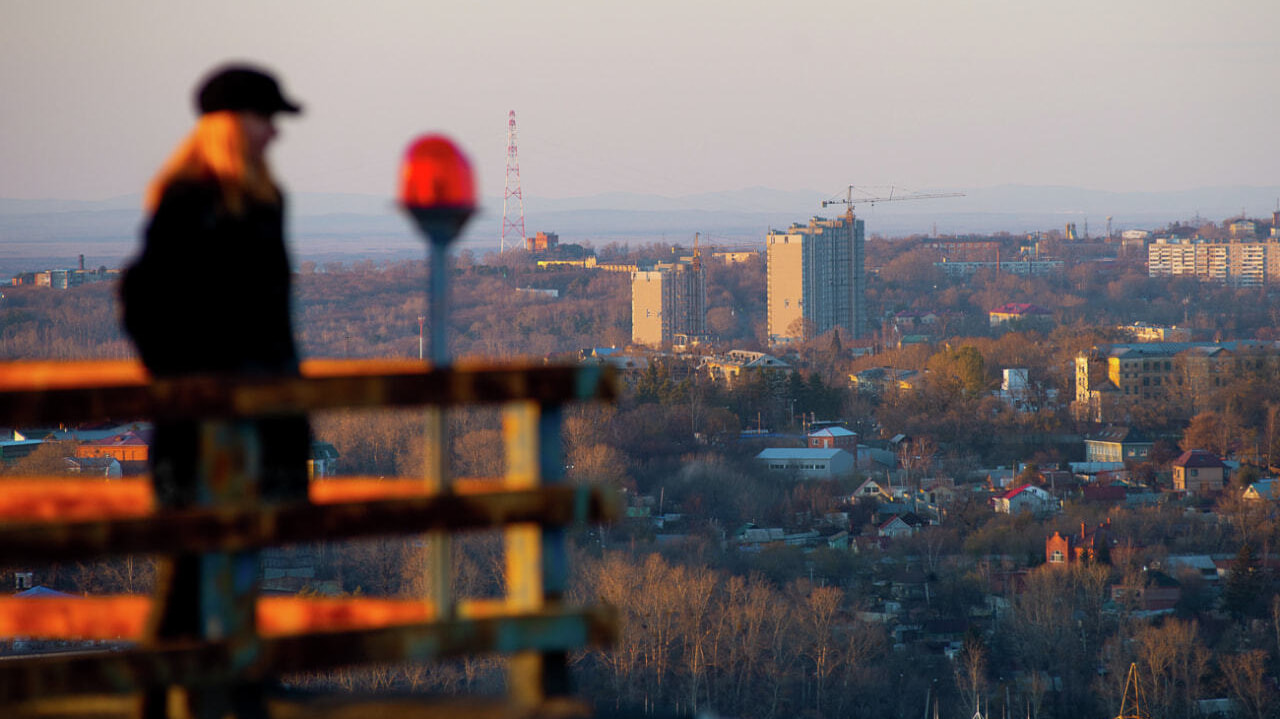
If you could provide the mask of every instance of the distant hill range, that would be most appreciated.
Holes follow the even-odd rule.
[[[1066,187],[1010,185],[964,190],[966,197],[860,205],[854,209],[867,223],[868,234],[892,237],[931,233],[956,234],[1050,230],[1074,221],[1081,233],[1104,234],[1107,216],[1111,216],[1113,230],[1158,228],[1174,221],[1187,222],[1198,216],[1212,222],[1239,215],[1269,216],[1280,197],[1280,187],[1214,187],[1172,192],[1108,192]],[[766,230],[806,221],[810,216],[842,213],[843,205],[822,209],[821,200],[837,198],[817,191],[780,191],[761,187],[678,197],[617,193],[562,199],[528,198],[525,203],[527,233],[555,231],[565,243],[589,242],[597,247],[613,242],[691,242],[695,232],[701,232],[705,243],[744,246],[761,244]],[[89,265],[114,265],[134,251],[142,218],[139,195],[96,201],[0,199],[0,272],[11,271],[12,266],[58,259],[63,265],[83,253]],[[424,248],[388,196],[301,193],[292,197],[290,229],[296,259],[417,257]],[[497,249],[501,226],[502,200],[488,197],[463,238],[462,247],[481,253]]]

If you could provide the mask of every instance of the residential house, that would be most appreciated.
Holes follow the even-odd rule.
[[[1225,488],[1227,478],[1226,465],[1216,454],[1203,450],[1188,450],[1172,462],[1173,485],[1175,490],[1196,494],[1216,493]]]
[[[802,479],[836,479],[850,476],[854,469],[854,456],[842,449],[780,448],[769,448],[762,451],[754,458],[771,471],[790,473]]]
[[[1083,561],[1089,562],[1109,558],[1112,539],[1110,533],[1110,518],[1107,521],[1093,528],[1087,528],[1082,522],[1079,535],[1068,534],[1063,535],[1056,531],[1046,539],[1045,552],[1046,563],[1052,566],[1065,566],[1071,563]]]
[[[898,340],[896,345],[899,349],[912,345],[926,345],[931,343],[933,339],[931,336],[922,334],[908,334],[906,335],[901,335]]]
[[[927,310],[904,310],[894,314],[892,322],[900,334],[907,334],[916,332],[924,327],[936,325],[940,318],[938,314]]]
[[[1086,462],[1141,462],[1146,460],[1154,443],[1150,438],[1135,428],[1124,426],[1108,426],[1085,437]]]
[[[999,467],[994,469],[981,469],[976,471],[984,481],[991,490],[997,490],[1010,487],[1013,483],[1017,474],[1015,470],[1003,467]]]
[[[1007,492],[994,499],[994,508],[996,512],[1011,514],[1030,513],[1038,515],[1046,514],[1056,511],[1059,505],[1058,501],[1048,492],[1042,488],[1035,485],[1027,484]]]
[[[861,470],[868,472],[883,472],[896,468],[898,463],[897,454],[891,451],[859,444],[856,449],[856,466]]]
[[[334,445],[328,442],[318,441],[312,441],[310,456],[307,464],[309,478],[314,479],[333,476],[336,472],[337,464],[340,454]]]
[[[606,365],[612,367],[625,385],[630,389],[634,390],[642,374],[649,368],[649,358],[643,354],[635,353],[626,353],[618,348],[610,347],[582,349],[579,354],[579,362],[586,364],[593,364]]]
[[[812,547],[824,544],[830,545],[833,536],[837,543],[842,540],[847,542],[848,535],[846,531],[841,539],[838,531],[825,536],[817,530],[809,530],[788,534],[783,528],[760,528],[753,524],[747,524],[734,533],[733,539],[739,551],[757,552],[768,546],[789,546]]]
[[[855,490],[851,499],[855,502],[865,499],[884,500],[891,500],[892,496],[886,485],[884,485],[872,478],[868,478]]]
[[[1118,484],[1098,485],[1086,485],[1081,490],[1083,502],[1103,504],[1114,506],[1125,503],[1127,495],[1126,487]]]
[[[1212,559],[1220,580],[1228,580],[1235,569],[1237,557],[1233,556],[1220,556]],[[1269,574],[1280,571],[1280,557],[1272,553],[1264,555],[1260,553],[1255,557],[1261,572]]]
[[[920,494],[922,501],[935,508],[944,508],[955,504],[964,493],[964,491],[956,487],[953,479],[947,478],[930,478],[923,481]]]
[[[938,314],[925,310],[904,310],[893,315],[891,319],[892,335],[897,338],[898,347],[908,344],[926,343],[932,340],[934,332],[940,327],[940,318]]]
[[[114,479],[122,477],[122,467],[120,462],[113,457],[70,457],[64,459],[68,473],[83,476],[93,476]]]
[[[122,463],[127,462],[146,462],[148,458],[150,441],[150,432],[142,430],[130,430],[104,439],[87,441],[76,448],[76,457],[113,457]]]
[[[29,455],[45,443],[43,439],[28,439],[20,433],[14,432],[14,439],[6,439],[0,440],[0,462],[11,463]]]
[[[808,448],[838,448],[847,450],[855,453],[857,445],[857,434],[847,429],[837,426],[832,426],[808,433]]]
[[[1142,322],[1135,322],[1131,325],[1118,325],[1117,330],[1127,334],[1136,342],[1190,342],[1192,337],[1190,329],[1173,326],[1157,326]]]
[[[881,396],[899,391],[910,391],[914,389],[922,377],[921,373],[917,370],[899,369],[888,367],[874,367],[849,376],[850,386],[859,393],[874,396]]]
[[[895,539],[910,536],[918,532],[923,527],[928,525],[928,521],[913,513],[909,512],[904,514],[895,515],[877,527],[877,536]]]
[[[1124,463],[1120,462],[1067,462],[1070,473],[1079,478],[1083,478],[1087,482],[1102,482],[1108,476],[1114,476],[1125,471]]]
[[[1170,555],[1164,561],[1164,565],[1172,572],[1180,576],[1184,574],[1191,574],[1209,582],[1215,582],[1219,580],[1218,568],[1210,555]]]
[[[1079,489],[1082,483],[1071,471],[1063,469],[1039,469],[1043,485],[1056,496],[1062,497],[1065,493],[1074,492]]]
[[[1175,579],[1162,572],[1154,570],[1144,570],[1141,582],[1115,584],[1111,586],[1111,599],[1118,603],[1128,605],[1136,611],[1166,613],[1172,611],[1180,599],[1181,595],[1180,583]]]
[[[988,313],[990,326],[995,327],[1015,321],[1040,321],[1045,320],[1052,316],[1052,312],[1045,308],[1029,303],[1008,303],[992,310]]]
[[[1057,389],[1041,387],[1031,382],[1027,368],[1003,368],[1001,388],[993,392],[993,396],[999,399],[1015,411],[1021,413],[1030,413],[1041,409],[1043,405],[1057,403]]]
[[[774,356],[765,353],[742,350],[731,350],[725,354],[703,357],[698,370],[706,372],[713,381],[724,382],[726,386],[730,386],[745,372],[768,370],[790,370],[790,365]]]
[[[1266,478],[1250,484],[1244,491],[1242,496],[1244,500],[1255,501],[1275,501],[1280,498],[1280,480],[1273,478]]]

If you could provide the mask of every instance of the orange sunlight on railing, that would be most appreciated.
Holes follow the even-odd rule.
[[[71,521],[146,516],[155,510],[154,493],[149,478],[132,478],[115,480],[51,477],[7,479],[0,483],[0,520],[13,521]]]
[[[142,641],[154,602],[150,595],[121,595],[100,597],[0,598],[0,637],[52,640]],[[437,613],[430,602],[418,599],[282,597],[260,597],[255,608],[258,630],[261,636],[282,636],[324,631],[343,631],[428,622],[435,620]],[[460,602],[458,610],[462,619],[497,617],[506,613],[507,604],[505,599],[473,599]]]
[[[139,477],[111,480],[52,477],[0,479],[0,521],[19,522],[84,521],[148,516],[156,511],[154,491],[149,478]],[[437,493],[420,479],[387,479],[366,477],[324,479],[310,482],[309,499],[316,504],[331,504],[432,496]],[[460,478],[454,481],[452,488],[456,494],[471,495],[502,491],[501,481],[493,478]]]

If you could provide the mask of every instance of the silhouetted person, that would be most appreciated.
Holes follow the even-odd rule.
[[[284,97],[272,76],[251,67],[234,66],[218,70],[202,83],[196,99],[201,114],[194,130],[178,147],[146,190],[145,204],[150,214],[141,255],[128,270],[123,283],[124,324],[152,375],[159,377],[205,372],[297,375],[299,363],[289,319],[290,269],[283,236],[283,195],[273,180],[264,151],[276,134],[272,119],[280,112],[297,113],[301,108]],[[265,456],[261,492],[267,498],[295,496],[305,489],[309,441],[303,420],[260,421]],[[182,507],[194,503],[187,451],[165,452],[170,448],[185,450],[195,434],[161,426],[157,430],[153,467],[162,501]]]
[[[264,151],[276,134],[274,119],[279,113],[299,113],[301,107],[285,98],[272,75],[250,66],[227,66],[214,71],[201,83],[196,96],[199,118],[195,127],[160,169],[145,193],[148,216],[142,252],[126,273],[122,286],[125,325],[150,373],[156,378],[205,373],[297,376],[299,361],[290,325],[290,269],[283,236],[283,196],[270,171]],[[257,435],[261,453],[259,496],[269,501],[306,497],[310,432],[305,417],[284,417],[238,423],[238,429]],[[151,461],[158,500],[166,507],[189,507],[204,503],[195,478],[200,464],[198,422],[157,422]],[[161,577],[158,592],[169,597],[155,629],[158,637],[202,636],[198,556],[179,556]],[[242,714],[257,714],[255,699]]]

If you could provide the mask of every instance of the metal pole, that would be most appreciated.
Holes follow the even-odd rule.
[[[431,261],[429,290],[430,302],[430,313],[432,329],[431,338],[431,359],[435,369],[446,369],[450,362],[446,333],[448,292],[448,257],[447,244],[433,239],[431,243]]]
[[[450,362],[446,333],[448,290],[448,243],[442,237],[432,236],[430,241],[429,308],[431,331],[430,353],[433,371],[445,370]],[[452,539],[448,532],[436,531],[428,534],[431,585],[436,610],[440,619],[452,618],[455,612],[454,595],[451,580],[452,554]],[[438,492],[450,492],[451,481],[449,463],[450,443],[446,410],[441,407],[432,407],[427,410],[425,430],[431,451],[427,461],[426,480]]]
[[[450,364],[446,333],[448,310],[448,249],[474,210],[474,182],[467,160],[448,139],[436,134],[418,138],[409,148],[402,169],[401,203],[427,240],[430,247],[429,288],[432,372],[447,370]],[[440,494],[451,492],[449,457],[450,445],[446,409],[435,405],[426,412],[425,427],[430,450],[424,471],[426,484]],[[435,531],[428,534],[432,594],[437,618],[444,621],[453,618],[456,610],[451,583],[451,540],[447,532]],[[422,334],[420,317],[420,357],[422,352]]]

